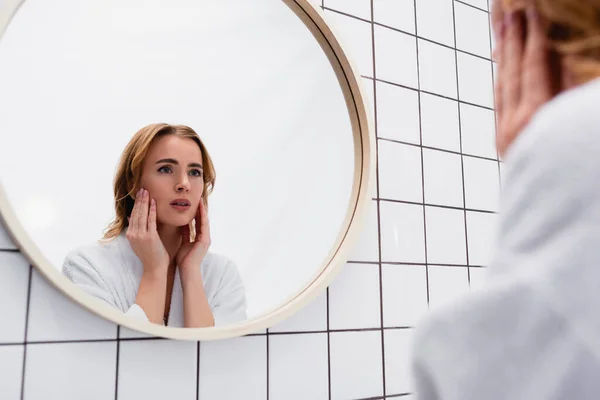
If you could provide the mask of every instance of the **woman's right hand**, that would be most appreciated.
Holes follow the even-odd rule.
[[[155,272],[166,271],[169,265],[170,259],[166,249],[163,244],[157,232],[156,217],[156,204],[155,200],[151,198],[147,190],[141,188],[136,195],[135,203],[129,221],[129,226],[126,233],[126,237],[135,253],[141,261],[144,268],[144,272]]]

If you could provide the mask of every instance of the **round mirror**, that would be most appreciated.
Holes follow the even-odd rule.
[[[275,2],[271,1],[222,0],[218,2],[129,0],[125,1],[29,0],[4,3],[0,20],[0,128],[0,209],[5,225],[26,256],[59,289],[89,309],[124,326],[155,335],[186,339],[211,339],[257,332],[283,319],[307,303],[329,284],[344,262],[345,254],[360,228],[359,223],[370,197],[372,141],[358,78],[319,11],[304,0]]]

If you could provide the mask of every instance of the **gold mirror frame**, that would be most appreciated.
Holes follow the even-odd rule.
[[[375,146],[370,117],[366,108],[365,96],[357,70],[347,56],[337,36],[325,21],[321,10],[313,5],[307,0],[282,0],[301,20],[321,46],[334,70],[344,95],[351,122],[354,146],[354,177],[350,200],[344,221],[340,229],[337,239],[314,279],[297,293],[286,300],[276,309],[240,323],[216,327],[200,328],[176,328],[149,323],[129,317],[104,302],[89,295],[68,280],[49,262],[26,232],[18,220],[9,203],[5,192],[0,181],[0,217],[10,237],[29,262],[33,266],[64,295],[90,311],[121,326],[150,335],[171,339],[190,340],[212,340],[229,338],[258,333],[286,319],[306,305],[320,294],[333,280],[344,266],[348,252],[356,242],[360,234],[373,191],[374,179],[374,153]],[[25,0],[4,0],[0,5],[0,40],[14,15]]]

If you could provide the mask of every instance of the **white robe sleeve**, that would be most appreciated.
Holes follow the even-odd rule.
[[[246,313],[246,297],[245,288],[243,282],[236,265],[232,261],[228,261],[226,267],[219,283],[217,291],[214,300],[214,305],[212,310],[215,326],[244,321],[247,318]]]
[[[144,311],[139,305],[135,304],[124,310],[106,281],[94,266],[88,259],[82,251],[73,251],[68,254],[63,263],[62,270],[64,276],[87,293],[106,302],[113,307],[125,313],[126,315],[146,321],[149,321]]]

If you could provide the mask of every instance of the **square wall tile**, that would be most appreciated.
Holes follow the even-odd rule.
[[[415,34],[415,12],[413,0],[373,0],[374,17],[374,21],[378,23],[410,33]]]
[[[291,332],[314,331],[327,331],[327,292],[325,289],[316,299],[312,300],[309,304],[283,321],[269,329],[269,332]]]
[[[427,284],[426,267],[422,265],[400,265],[382,264],[383,312],[383,317],[384,327],[392,327],[415,326],[418,322],[426,313],[428,309],[427,294]]]
[[[449,209],[438,207],[431,207],[427,206],[425,210],[426,219],[427,251],[427,259],[428,263],[441,264],[457,264],[466,265],[466,254],[465,229],[464,214],[463,210]]]
[[[346,329],[376,328],[381,327],[379,266],[375,264],[346,264],[329,289],[329,328],[333,330]]]
[[[98,400],[113,399],[115,395],[117,342],[106,342],[61,343],[43,344],[28,344],[26,359],[24,398],[28,400],[45,400],[50,399],[73,400]]]
[[[382,262],[398,262],[421,263],[425,262],[424,227],[423,206],[417,205],[380,201],[381,244]]]
[[[361,233],[355,246],[350,253],[348,261],[376,262],[379,260],[379,239],[378,218],[377,201],[371,201]]]
[[[425,203],[430,204],[463,207],[462,165],[460,155],[436,150],[423,149],[424,187]]]
[[[386,395],[394,395],[412,392],[414,391],[414,386],[412,380],[411,358],[412,346],[413,329],[396,329],[384,331],[385,360],[386,374]]]
[[[463,152],[465,154],[495,159],[497,158],[496,145],[496,141],[495,116],[494,111],[466,104],[460,104],[461,122],[461,129]]]
[[[371,0],[322,0],[325,7],[329,8],[346,13],[352,15],[356,17],[362,18],[371,21]]]
[[[385,199],[398,200],[422,203],[423,199],[421,159],[421,149],[415,146],[392,142],[384,140],[378,140],[378,147],[379,197]]]
[[[116,325],[90,312],[64,296],[41,276],[34,267],[32,271],[29,317],[27,337],[27,341],[56,341],[102,339],[116,339],[117,331]]]
[[[467,267],[430,266],[429,267],[429,288],[430,310],[444,305],[453,302],[469,292],[468,270]]]
[[[317,333],[315,334],[304,334],[274,335],[269,337],[269,399],[276,400],[327,400],[329,396],[328,367],[328,345],[326,333]]]
[[[465,156],[464,155],[463,159],[466,208],[478,210],[493,211],[497,211],[499,203],[499,187],[498,162]]]
[[[483,289],[487,282],[487,272],[488,272],[487,268],[481,267],[471,267],[469,272],[470,276],[470,290],[476,290]]]
[[[421,105],[421,117],[422,137],[423,145],[451,151],[460,152],[459,118],[458,114],[459,110],[457,101],[425,93],[421,93],[420,99]]]
[[[417,32],[418,36],[449,46],[454,47],[454,29],[453,6],[453,2],[448,0],[422,0],[416,2]]]
[[[2,321],[0,332],[0,343],[8,343],[12,342],[21,343],[25,341],[25,324],[27,312],[27,306],[28,288],[30,273],[30,267],[28,262],[20,253],[10,252],[0,252],[0,321]]]
[[[481,59],[471,55],[457,52],[458,73],[459,93],[459,99],[462,101],[485,107],[494,108],[494,102],[491,61]]]
[[[377,111],[377,137],[401,141],[416,144],[420,144],[419,110],[419,95],[417,91],[405,88],[378,81],[376,85]]]
[[[199,385],[200,399],[225,399],[264,400],[267,395],[267,377],[266,336],[247,336],[239,338],[202,342],[200,352],[200,381]]]
[[[347,16],[333,11],[325,10],[324,17],[331,27],[333,31],[347,55],[356,66],[359,74],[373,78],[373,49],[371,23]]]
[[[24,345],[12,345],[10,346],[0,346],[0,391],[3,400],[21,400],[22,369],[24,350]]]
[[[374,28],[376,71],[377,79],[383,80],[394,83],[417,89],[418,85],[417,60],[416,41],[415,37],[382,26],[376,25]]]
[[[136,400],[142,398],[160,398],[195,399],[196,395],[197,359],[197,342],[155,339],[157,340],[137,340],[121,341],[119,355],[118,400]]]
[[[488,15],[486,11],[479,10],[456,1],[455,3],[456,41],[456,45],[458,49],[483,57],[491,59],[490,41],[490,29]]]
[[[367,398],[383,395],[382,346],[382,333],[378,331],[364,331],[360,332],[334,332],[330,334],[331,400]]]
[[[5,250],[16,250],[17,248],[16,244],[15,244],[9,236],[9,235],[7,231],[7,227],[6,229],[0,221],[0,249]]]
[[[479,8],[483,10],[489,10],[488,5],[488,0],[460,0],[463,2],[471,5],[475,7]]]
[[[495,239],[498,221],[498,214],[467,211],[466,217],[467,221],[468,252],[469,256],[469,265],[485,266],[489,266],[492,260]]]
[[[456,63],[455,51],[451,49],[420,39],[418,40],[419,51],[419,60],[420,88],[424,91],[455,99],[457,98]]]

